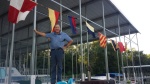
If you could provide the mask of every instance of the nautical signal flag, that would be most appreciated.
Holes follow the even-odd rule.
[[[94,27],[93,27],[86,22],[87,29],[89,34],[90,34],[94,37],[92,38],[96,38],[94,31]]]
[[[118,42],[119,49],[121,53],[124,51],[125,51],[125,47],[123,46],[122,42]]]
[[[98,34],[100,42],[100,47],[105,48],[107,43],[107,39],[106,36],[105,36],[99,32],[98,33]]]
[[[76,25],[76,18],[72,16],[68,16],[69,21],[71,29],[73,34],[77,34]]]
[[[49,8],[48,9],[49,14],[48,14],[51,24],[51,32],[55,31],[54,30],[54,27],[58,21],[60,13],[60,12],[53,10]]]
[[[117,43],[115,42],[117,41],[115,41],[111,39],[110,39],[112,47],[113,47],[114,51],[117,51],[118,49],[119,48]]]
[[[28,14],[37,4],[34,2],[30,0],[10,0],[10,3],[8,15],[8,21],[12,22],[13,23],[17,23],[22,20],[26,20],[25,19]]]

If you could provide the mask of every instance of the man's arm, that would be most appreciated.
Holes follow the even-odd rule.
[[[46,34],[42,32],[40,32],[36,30],[34,30],[35,33],[44,37],[46,36]]]
[[[71,40],[62,48],[65,49],[71,45],[73,41],[74,40]]]

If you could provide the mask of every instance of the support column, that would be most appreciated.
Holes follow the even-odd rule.
[[[134,60],[132,48],[131,43],[130,32],[130,28],[129,30],[129,38],[130,46],[130,50],[132,58],[132,60],[133,72],[134,79],[136,82],[136,78],[134,65]]]
[[[106,71],[107,82],[109,82],[109,73],[108,62],[107,49],[107,44],[106,42],[105,53],[105,59]],[[103,32],[106,37],[106,31],[105,24],[105,20],[104,13],[105,13],[104,9],[104,5],[103,0],[102,1],[102,5],[103,17],[103,28],[104,26]]]
[[[64,55],[64,75],[63,73],[64,77],[64,81],[65,79],[65,52]]]
[[[1,58],[2,56],[1,57],[2,53],[1,55],[2,51],[1,53],[2,48],[1,50],[2,40],[2,36],[1,38],[2,32],[3,22],[3,18],[2,17],[1,22],[0,35],[0,65],[2,62]]]
[[[124,64],[123,59],[124,61],[123,56],[121,52],[121,57],[122,67],[123,79],[125,83],[126,81],[125,72],[123,66],[124,68]],[[118,22],[119,34],[119,40],[121,43],[120,32],[120,26],[119,15],[118,17]]]
[[[74,53],[72,51],[72,77],[74,80],[74,69],[73,66],[74,68],[73,63],[73,59]]]
[[[90,69],[89,56],[89,43],[88,34],[88,30],[87,32],[87,49],[88,53],[87,51],[88,57],[88,79],[90,82],[91,78],[91,73]]]
[[[76,81],[78,77],[77,78],[78,71],[77,62],[78,50],[78,39],[77,39],[76,52]]]
[[[62,31],[62,6],[60,6],[60,21],[61,33]],[[60,4],[62,4],[62,0],[60,0]]]
[[[35,47],[36,39],[36,35],[34,31],[33,33],[33,37],[32,50],[31,63],[31,75],[34,75],[35,65],[34,67],[35,63]],[[36,14],[37,6],[35,6],[34,11],[34,23],[33,27],[35,27],[32,29],[36,29]],[[35,3],[37,3],[37,0],[35,0]]]
[[[138,37],[136,32],[136,37],[138,50],[139,61],[140,67],[140,72],[142,80],[142,84],[144,84],[143,79],[143,73],[141,65],[142,65],[141,62],[141,57],[139,49],[139,43],[138,45],[139,41],[138,43]]]
[[[127,80],[129,80],[129,70],[128,65],[129,67],[128,62],[128,55],[126,51],[125,54],[127,65]],[[125,35],[124,37],[124,44],[125,42]],[[124,69],[125,69],[125,68],[124,67]]]
[[[83,48],[82,35],[82,17],[81,12],[82,14],[81,7],[81,0],[79,0],[79,11],[80,15],[79,13],[80,23],[80,34],[81,40],[80,39],[81,48],[81,81],[82,81],[86,80],[84,78],[83,65]]]
[[[14,38],[15,28],[15,24],[13,24],[12,35],[11,45],[10,52],[10,56],[9,63],[9,67],[8,80],[8,84],[11,84],[11,75],[12,63],[13,54],[14,42]]]

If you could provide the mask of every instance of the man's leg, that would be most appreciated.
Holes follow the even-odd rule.
[[[51,71],[51,84],[55,84],[56,80],[56,58],[55,51],[51,51],[51,57],[50,61]]]
[[[62,50],[58,50],[57,57],[57,82],[61,81],[62,75],[62,64],[64,56],[64,51]]]

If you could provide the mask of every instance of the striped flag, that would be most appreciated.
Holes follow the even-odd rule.
[[[98,33],[98,34],[100,42],[100,47],[105,48],[107,43],[107,39],[106,36],[105,36],[99,32]]]
[[[87,30],[88,28],[88,33],[92,35],[94,39],[95,38],[96,38],[94,31],[94,28],[86,22]]]
[[[49,14],[48,14],[51,24],[51,32],[55,31],[54,30],[54,27],[58,21],[60,13],[60,12],[53,10],[49,8],[48,7]]]
[[[117,43],[115,42],[117,41],[115,41],[111,39],[110,39],[112,47],[113,47],[114,51],[117,51],[118,49],[119,48]]]
[[[76,25],[76,19],[75,21],[76,18],[72,16],[68,16],[69,21],[71,29],[73,34],[77,34]]]
[[[10,3],[8,15],[8,21],[13,23],[17,23],[22,20],[26,20],[25,19],[28,14],[37,4],[34,2],[30,0],[11,0]]]

